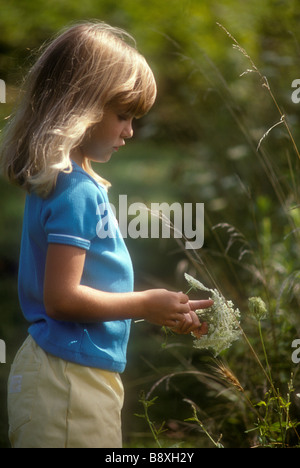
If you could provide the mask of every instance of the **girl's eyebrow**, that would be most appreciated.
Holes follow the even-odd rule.
[[[136,112],[138,107],[136,101],[129,102],[125,103],[119,102],[117,100],[114,102],[112,102],[111,109],[119,115],[121,115],[127,118],[133,118],[136,116]]]
[[[121,112],[123,111],[117,113],[119,117],[121,117],[127,120],[128,119],[134,118],[134,114],[131,112]]]

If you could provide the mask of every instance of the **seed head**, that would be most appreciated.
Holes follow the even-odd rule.
[[[231,385],[236,388],[239,392],[243,392],[245,391],[238,379],[233,373],[224,363],[220,362],[218,362],[217,373],[225,380]]]

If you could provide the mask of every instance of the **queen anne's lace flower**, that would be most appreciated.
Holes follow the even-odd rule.
[[[186,280],[193,289],[211,292],[214,304],[210,309],[197,310],[196,312],[201,322],[208,322],[208,334],[203,336],[199,339],[195,339],[194,343],[194,347],[198,349],[211,349],[215,356],[216,357],[224,350],[230,347],[235,340],[239,339],[241,332],[239,325],[240,312],[239,309],[235,309],[232,301],[226,301],[222,295],[215,289],[211,289],[207,288],[201,283],[190,275],[186,274],[185,275]]]

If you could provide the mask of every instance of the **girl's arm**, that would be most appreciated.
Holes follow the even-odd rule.
[[[53,319],[66,321],[87,322],[105,321],[129,319],[144,319],[150,322],[161,326],[176,327],[180,333],[187,333],[200,327],[200,323],[196,315],[191,311],[212,306],[212,301],[190,301],[185,294],[159,289],[128,293],[111,293],[97,290],[80,284],[86,255],[86,251],[76,247],[57,244],[49,244],[46,263],[44,286],[44,304],[48,315]]]

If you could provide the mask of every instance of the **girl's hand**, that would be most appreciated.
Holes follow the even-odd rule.
[[[205,309],[210,307],[214,304],[212,300],[202,300],[198,301],[189,301],[190,311],[188,314],[184,314],[181,321],[179,321],[177,325],[171,329],[178,334],[188,334],[193,332],[196,338],[200,339],[199,338],[204,335],[208,333],[208,325],[206,322],[202,323],[200,322],[195,310],[201,309]]]
[[[175,327],[179,323],[183,321],[184,314],[189,314],[190,310],[189,300],[188,296],[180,292],[179,293],[161,289],[154,289],[152,290],[148,290],[141,293],[143,295],[142,308],[142,317],[146,320],[157,325],[164,326],[171,328]]]
[[[185,334],[191,333],[191,332],[204,334],[207,333],[207,325],[202,326],[194,310],[209,308],[213,305],[213,300],[206,300],[190,301],[187,295],[179,291],[179,293],[161,289],[155,289],[142,292],[144,298],[143,317],[146,320],[157,325],[169,327],[178,333]]]

